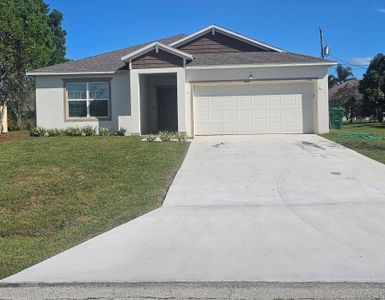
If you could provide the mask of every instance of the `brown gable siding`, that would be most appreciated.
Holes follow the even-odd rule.
[[[209,32],[189,42],[178,47],[181,50],[191,54],[200,53],[220,53],[243,52],[255,52],[266,51],[265,49],[243,42],[239,40],[217,32],[213,36],[211,32]]]
[[[158,53],[154,50],[146,53],[132,60],[132,69],[155,68],[160,68],[179,67],[183,67],[183,58],[159,49]]]

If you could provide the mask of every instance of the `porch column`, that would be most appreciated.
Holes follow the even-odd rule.
[[[130,87],[131,117],[131,133],[134,134],[139,134],[139,136],[141,132],[140,123],[140,88],[139,75],[137,71],[135,70],[131,70],[130,73]]]
[[[177,72],[177,99],[178,121],[178,132],[182,133],[186,133],[186,103],[185,74],[185,69],[179,69]]]

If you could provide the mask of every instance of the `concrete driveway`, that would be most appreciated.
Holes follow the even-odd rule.
[[[233,136],[197,137],[193,141],[186,158],[167,195],[163,207],[116,228],[4,280],[2,282],[68,282],[209,281],[282,281],[289,282],[312,281],[362,281],[385,282],[385,166],[348,149],[315,135],[262,135],[258,136]]]

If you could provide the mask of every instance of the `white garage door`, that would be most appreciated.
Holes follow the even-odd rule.
[[[289,133],[302,133],[313,132],[313,110],[311,85],[306,82],[301,83],[267,84],[248,84],[207,86],[203,85],[194,87],[194,130],[196,135],[235,134]]]

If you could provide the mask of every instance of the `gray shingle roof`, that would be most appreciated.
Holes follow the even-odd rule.
[[[199,54],[194,54],[194,60],[188,66],[204,66],[227,65],[257,64],[280,64],[303,63],[333,63],[330,61],[326,60],[315,57],[304,55],[287,52],[241,52],[237,53],[221,53]]]
[[[61,73],[84,72],[109,72],[128,69],[128,67],[121,59],[121,57],[141,48],[151,43],[151,42],[142,44],[109,52],[94,56],[72,61],[43,68],[34,70],[33,69],[32,73],[38,72],[41,73]],[[157,41],[167,45],[171,43],[184,37],[186,34],[180,34],[171,36]]]
[[[187,65],[190,66],[205,66],[228,65],[257,64],[279,64],[302,63],[325,63],[332,62],[315,57],[287,52],[240,52],[238,53],[216,53],[194,54],[194,60]],[[72,61],[43,68],[34,70],[29,73],[55,73],[94,72],[114,72],[120,70],[127,70],[129,66],[120,59],[124,56],[151,43],[142,44],[94,56]],[[185,34],[179,34],[159,40],[159,42],[167,45],[186,36]]]

